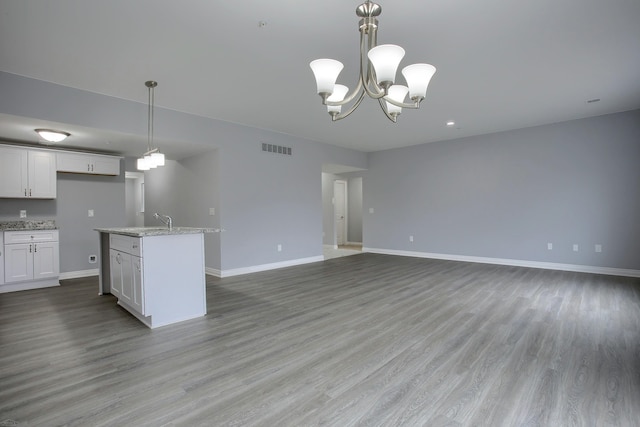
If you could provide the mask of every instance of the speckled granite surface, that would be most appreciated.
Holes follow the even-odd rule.
[[[52,230],[57,229],[57,227],[54,220],[23,220],[21,221],[0,221],[0,231],[10,231],[33,230]]]
[[[170,230],[166,227],[124,227],[120,228],[99,228],[93,229],[99,232],[125,235],[135,237],[170,235],[185,234],[210,233],[220,232],[220,229],[210,228],[178,227],[174,227]]]

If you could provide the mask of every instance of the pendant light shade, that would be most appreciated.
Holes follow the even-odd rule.
[[[406,81],[409,88],[409,96],[411,100],[421,99],[425,99],[428,85],[436,70],[435,66],[428,64],[413,64],[403,68],[402,73]]]
[[[343,68],[343,64],[337,60],[329,59],[318,59],[311,62],[310,65],[315,77],[317,86],[317,93],[330,95],[333,93],[334,87],[339,74]]]
[[[339,102],[343,100],[348,91],[348,87],[340,84],[335,84],[332,95],[327,98],[327,101],[334,102]],[[341,112],[341,106],[339,105],[335,106],[327,105],[327,109],[330,114],[335,113],[337,114]]]
[[[368,57],[375,70],[378,85],[390,87],[394,83],[395,79],[395,75],[400,62],[405,55],[405,51],[402,47],[395,45],[387,44],[374,47],[368,53]]]
[[[403,85],[394,85],[389,88],[387,99],[388,98],[399,103],[403,103],[406,96],[409,90],[409,88]],[[386,102],[388,112],[392,115],[397,115],[401,113],[402,107],[393,104],[389,102]]]
[[[142,157],[137,160],[137,169],[144,171],[165,165],[165,158],[164,154],[160,152],[159,148],[153,148],[153,135],[154,113],[154,90],[157,85],[157,81],[148,81],[144,83],[148,90],[149,99],[148,110],[148,150]]]

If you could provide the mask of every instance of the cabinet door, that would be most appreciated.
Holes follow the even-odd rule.
[[[119,251],[110,250],[110,266],[111,286],[110,292],[114,295],[119,298],[121,294],[122,284],[122,255]]]
[[[84,173],[90,173],[91,171],[90,157],[86,154],[76,153],[57,153],[57,171],[61,172]]]
[[[132,257],[131,255],[125,253],[121,253],[122,279],[121,295],[120,296],[121,300],[131,306],[133,301],[134,287],[134,279]]]
[[[144,315],[145,313],[144,296],[143,269],[142,263],[142,259],[139,257],[132,256],[133,272],[133,293],[131,302],[131,306],[139,312]]]
[[[91,169],[92,173],[96,174],[107,175],[114,175],[116,176],[120,174],[120,158],[107,157],[99,156],[93,156],[92,159]]]
[[[34,280],[58,277],[59,275],[59,247],[58,242],[47,242],[43,243],[33,243],[33,276]]]
[[[19,148],[7,147],[0,147],[0,197],[11,198],[22,198],[27,197],[28,165],[27,156],[27,150]]]
[[[55,153],[43,151],[28,151],[28,180],[29,186],[28,193],[28,197],[37,198],[56,198],[56,158]]]
[[[23,244],[5,245],[5,283],[15,282],[29,280],[33,279],[33,243],[25,243]]]

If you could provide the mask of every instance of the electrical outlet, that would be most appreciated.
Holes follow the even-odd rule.
[[[97,256],[95,255],[89,255],[88,262],[92,264],[96,263],[97,261]]]
[[[25,210],[20,210],[19,214],[20,216],[20,218],[26,218],[27,216],[27,211]]]
[[[597,253],[601,253],[602,251],[602,245],[600,244],[595,244],[595,252]]]
[[[415,236],[411,235],[409,237],[409,242],[413,242],[414,241],[414,237]]]
[[[374,208],[369,208],[369,213],[372,214],[374,213]]]
[[[89,209],[88,212],[88,217],[94,217],[94,211],[93,209]]]
[[[211,207],[210,209],[209,207],[209,215],[211,216],[215,216],[215,208]]]
[[[554,249],[553,248],[553,244],[552,243],[548,243],[547,245],[547,249],[550,250]]]
[[[573,250],[574,252],[578,252],[579,251],[579,247],[578,244],[573,244]]]
[[[283,245],[279,244],[277,246],[277,251],[280,252],[282,251],[282,246]]]

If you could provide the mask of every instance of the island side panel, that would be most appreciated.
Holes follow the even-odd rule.
[[[110,248],[110,233],[100,232],[99,233],[100,252],[99,275],[99,295],[110,294],[111,292],[110,263],[110,258],[109,254]]]
[[[204,237],[202,233],[142,237],[145,303],[145,315],[151,315],[152,328],[206,315],[206,291],[204,259]]]

